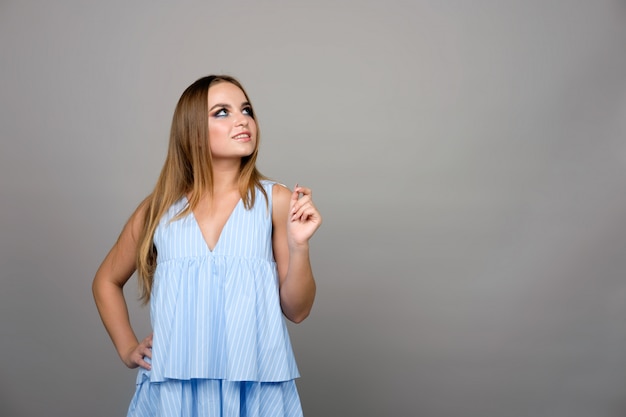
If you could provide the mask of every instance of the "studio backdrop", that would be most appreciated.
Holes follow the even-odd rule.
[[[170,123],[176,101],[186,86],[206,74],[227,73],[240,79],[254,103],[262,133],[259,167],[264,174],[291,187],[297,183],[310,186],[325,223],[310,243],[318,290],[316,304],[307,321],[289,327],[302,378],[297,381],[305,416],[534,417],[616,417],[626,415],[626,3],[620,0],[476,1],[181,1],[2,1],[0,8],[0,415],[10,417],[124,416],[134,389],[136,371],[125,369],[101,323],[91,295],[91,279],[133,210],[153,188],[165,157]],[[151,332],[147,309],[140,306],[135,278],[125,287],[134,328],[141,339]]]

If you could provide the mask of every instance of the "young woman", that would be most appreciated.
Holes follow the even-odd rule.
[[[312,200],[310,189],[296,185],[293,191],[262,176],[255,167],[259,143],[259,131],[250,100],[240,83],[231,76],[202,77],[184,91],[174,113],[167,157],[155,188],[132,215],[95,275],[93,293],[101,318],[123,362],[130,368],[140,367],[136,391],[129,408],[128,416],[302,416],[302,411],[294,380],[299,376],[283,316],[298,324],[307,317],[313,305],[316,287],[309,258],[309,240],[321,223],[321,217]],[[138,275],[144,303],[149,301],[153,334],[139,342],[130,324],[122,288],[136,270]]]

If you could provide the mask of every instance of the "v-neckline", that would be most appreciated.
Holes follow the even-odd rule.
[[[240,197],[227,218],[221,229],[216,242],[212,250],[207,240],[197,219],[193,210],[189,210],[196,228],[198,231],[206,249],[212,254],[213,254],[218,247],[222,239],[223,234],[230,222],[230,220],[235,212],[242,202],[241,196]],[[185,195],[185,200],[188,206],[189,202]]]

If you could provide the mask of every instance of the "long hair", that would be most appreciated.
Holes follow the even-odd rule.
[[[154,190],[143,202],[145,215],[138,241],[136,264],[140,288],[140,298],[145,305],[150,299],[157,254],[153,240],[154,234],[161,218],[169,207],[184,196],[188,195],[189,205],[174,218],[179,219],[190,213],[196,207],[203,193],[213,194],[213,173],[208,131],[208,91],[211,86],[223,82],[229,82],[240,88],[249,103],[249,98],[240,82],[229,75],[211,75],[197,80],[186,89],[181,96],[175,109],[172,122],[167,156]],[[267,201],[268,197],[260,182],[265,178],[256,168],[256,162],[259,146],[260,133],[254,110],[252,116],[257,126],[257,139],[255,148],[251,155],[242,158],[238,183],[239,191],[245,208],[249,209],[254,205],[257,189],[261,191]]]

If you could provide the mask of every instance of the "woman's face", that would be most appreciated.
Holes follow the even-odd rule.
[[[228,82],[221,82],[210,87],[208,91],[208,103],[209,115],[208,120],[209,144],[213,160],[222,159],[240,159],[253,153],[255,149],[257,140],[257,126],[253,117],[252,108],[241,89],[235,85]]]

